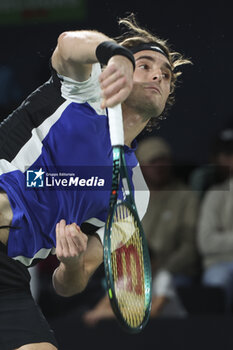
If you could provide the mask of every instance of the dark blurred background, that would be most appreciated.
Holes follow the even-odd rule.
[[[0,1],[0,30],[1,34],[0,57],[0,120],[4,119],[10,112],[20,104],[27,95],[50,77],[49,60],[56,45],[57,38],[62,31],[78,29],[96,29],[110,36],[119,36],[117,19],[134,12],[140,24],[163,38],[167,38],[172,47],[192,60],[193,66],[184,66],[180,84],[176,93],[176,102],[167,119],[161,122],[160,129],[155,129],[152,134],[164,137],[170,145],[177,163],[197,166],[207,163],[212,141],[220,130],[229,127],[233,127],[232,89],[233,69],[232,21],[233,11],[229,1],[155,1],[145,0],[141,1],[123,0],[114,1],[108,0],[64,0],[54,1],[38,0],[30,1],[10,0],[6,2]],[[76,309],[68,307],[69,314],[60,309],[59,317],[50,319],[63,350],[72,350],[84,345],[86,349],[98,343],[107,348],[106,333],[114,339],[114,345],[111,340],[111,348],[117,348],[121,346],[138,348],[154,346],[160,349],[215,349],[232,349],[233,344],[231,335],[232,319],[213,318],[210,314],[207,319],[195,316],[186,320],[175,321],[169,320],[151,321],[144,334],[134,338],[126,336],[115,325],[104,323],[95,330],[88,330],[78,321]],[[46,314],[46,300],[44,300],[44,310]],[[75,336],[79,327],[81,332]],[[57,305],[51,303],[51,308]],[[50,317],[49,311],[46,316]]]

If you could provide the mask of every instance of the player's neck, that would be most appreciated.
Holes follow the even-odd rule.
[[[124,104],[122,104],[123,119],[124,131],[124,144],[130,147],[132,142],[141,132],[145,127],[147,125],[148,121],[142,121],[142,117],[138,114],[135,113],[135,111],[129,108]]]

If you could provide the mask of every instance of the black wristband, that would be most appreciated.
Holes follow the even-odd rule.
[[[131,51],[124,47],[112,41],[104,41],[97,46],[96,51],[96,56],[98,60],[101,64],[107,65],[108,62],[111,57],[115,55],[120,55],[125,57],[129,59],[133,65],[133,69],[135,69],[135,60],[133,55]]]

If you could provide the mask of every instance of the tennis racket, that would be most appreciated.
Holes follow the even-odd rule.
[[[124,141],[121,105],[109,108],[109,113],[108,117],[113,156],[112,188],[111,191],[108,217],[105,225],[104,242],[104,263],[108,294],[112,308],[120,324],[126,332],[137,333],[143,329],[147,322],[149,317],[151,305],[151,271],[150,260],[147,245],[142,227],[137,211],[130,183],[123,149]],[[123,194],[123,200],[118,199],[119,186],[122,186]]]

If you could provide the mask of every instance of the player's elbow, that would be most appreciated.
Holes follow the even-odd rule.
[[[57,50],[59,54],[63,61],[72,61],[75,59],[76,62],[83,63],[87,63],[83,61],[86,54],[86,47],[88,47],[88,44],[92,42],[93,38],[92,39],[93,35],[87,31],[65,31],[59,35],[57,43]]]
[[[70,47],[71,45],[71,37],[69,32],[64,32],[59,35],[57,45],[57,52],[60,57],[63,61],[68,61],[70,57],[71,53]]]

